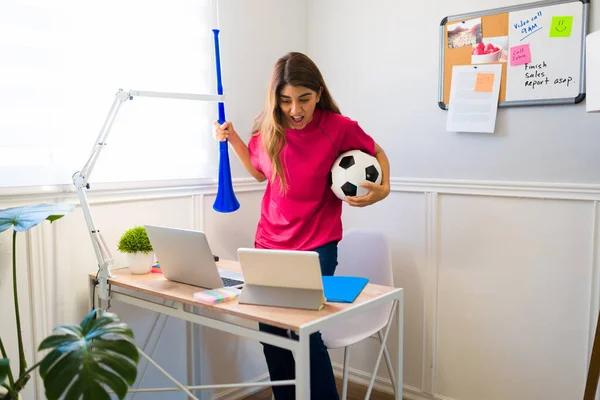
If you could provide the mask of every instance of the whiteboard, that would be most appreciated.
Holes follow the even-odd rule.
[[[549,0],[445,17],[440,24],[440,48],[438,105],[444,110],[448,109],[450,81],[450,73],[454,65],[473,65],[483,63],[501,63],[503,68],[499,103],[499,107],[512,106],[552,104],[575,104],[585,100],[585,39],[588,32],[588,10],[591,0]],[[473,36],[476,40],[484,42],[489,41],[502,48],[503,57],[498,60],[484,61],[472,59],[470,48],[457,48],[445,45],[449,42],[449,26],[474,20],[480,23],[479,36]],[[512,58],[515,50],[521,48],[528,56],[521,55],[520,62],[513,65]]]
[[[582,73],[582,37],[583,15],[581,1],[512,12],[509,13],[509,48],[521,45],[529,45],[531,62],[528,64],[513,66],[507,61],[506,101],[519,101],[570,98],[574,99],[581,93]],[[571,22],[570,35],[565,37],[555,33],[556,37],[551,37],[551,30],[569,30],[569,22],[565,23],[562,17]]]

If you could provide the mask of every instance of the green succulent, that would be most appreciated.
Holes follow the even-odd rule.
[[[123,253],[137,253],[139,252],[147,254],[153,251],[153,249],[144,227],[140,226],[137,226],[126,231],[121,237],[118,244],[118,250]]]

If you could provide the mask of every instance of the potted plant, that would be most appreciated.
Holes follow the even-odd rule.
[[[6,349],[0,336],[0,398],[15,400],[21,398],[20,392],[24,389],[31,377],[31,372],[38,368],[44,384],[45,394],[49,400],[58,399],[63,396],[68,399],[75,398],[80,399],[109,398],[107,387],[116,393],[119,399],[123,399],[136,378],[139,353],[132,341],[133,333],[127,325],[119,321],[116,315],[111,313],[97,314],[96,309],[89,312],[79,325],[64,325],[56,327],[53,334],[43,340],[37,351],[49,350],[41,361],[28,368],[24,352],[17,291],[16,240],[18,232],[26,231],[47,219],[52,222],[71,212],[75,206],[63,204],[38,204],[29,206],[0,210],[0,233],[14,226],[12,245],[12,267],[13,291],[18,348],[18,374],[13,374]]]
[[[126,231],[121,237],[118,244],[118,250],[121,252],[126,254],[128,267],[132,274],[145,274],[151,271],[153,259],[152,247],[144,227],[140,226],[136,226]]]

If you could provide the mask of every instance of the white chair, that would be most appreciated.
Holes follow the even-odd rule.
[[[335,272],[335,276],[360,276],[368,278],[370,283],[388,286],[393,286],[393,276],[390,250],[385,236],[378,232],[355,229],[344,230],[343,238],[338,245],[338,265]],[[346,400],[350,351],[350,346],[364,339],[376,334],[381,344],[394,391],[396,391],[396,385],[391,361],[383,339],[382,329],[386,326],[391,315],[392,303],[377,308],[367,315],[362,315],[347,320],[334,327],[321,330],[323,340],[328,349],[344,348],[343,385],[342,400]],[[369,398],[374,382],[375,375],[373,375],[365,398]],[[376,365],[374,371],[376,375],[378,365]]]

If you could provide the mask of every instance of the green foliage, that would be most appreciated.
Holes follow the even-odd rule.
[[[121,237],[118,244],[118,251],[125,253],[136,253],[141,252],[147,254],[153,250],[150,242],[144,227],[140,226],[137,226],[126,231]]]
[[[10,367],[9,364],[9,359],[5,358],[4,359],[0,359],[0,385],[2,385],[7,377],[9,372]]]
[[[16,245],[17,233],[26,231],[46,220],[53,222],[59,219],[73,211],[74,206],[69,204],[40,204],[17,207],[0,210],[0,232],[3,232],[14,226],[13,234],[12,247],[13,302],[15,313],[15,327],[17,332],[18,352],[18,362],[19,366],[16,381],[7,358],[7,354],[0,336],[0,353],[4,358],[0,360],[0,385],[4,387],[8,392],[7,397],[10,399],[16,399],[19,393],[25,386],[30,378],[29,372],[34,368],[27,370],[27,364],[25,356],[24,349],[18,299],[17,282]],[[8,383],[5,383],[6,378],[8,378]]]
[[[91,311],[79,325],[66,325],[55,328],[54,334],[46,338],[39,346],[39,351],[52,349],[40,363],[40,374],[44,381],[46,397],[50,400],[59,399],[64,393],[66,399],[110,399],[105,387],[112,389],[121,400],[136,379],[139,354],[134,344],[129,340],[133,338],[133,333],[127,325],[119,321],[117,315],[110,313],[103,313],[94,320],[95,311]]]
[[[52,222],[73,211],[74,206],[65,204],[39,204],[0,210],[0,233],[14,226],[12,248],[13,294],[18,345],[19,365],[18,373],[13,376],[1,336],[0,344],[0,386],[8,390],[4,399],[16,400],[30,379],[32,371],[39,367],[46,391],[47,398],[51,400],[61,398],[110,399],[104,387],[112,389],[122,400],[135,380],[139,355],[137,349],[130,340],[133,336],[131,329],[119,321],[114,314],[106,313],[95,319],[95,310],[88,314],[78,327],[68,325],[57,327],[54,334],[45,339],[41,344],[39,350],[53,349],[40,362],[27,369],[22,337],[17,288],[16,242],[17,232],[27,231],[45,220]]]
[[[14,225],[15,232],[25,231],[37,225],[45,220],[52,222],[66,215],[73,211],[74,206],[67,204],[38,204],[34,205],[26,206],[0,210],[0,233]]]

